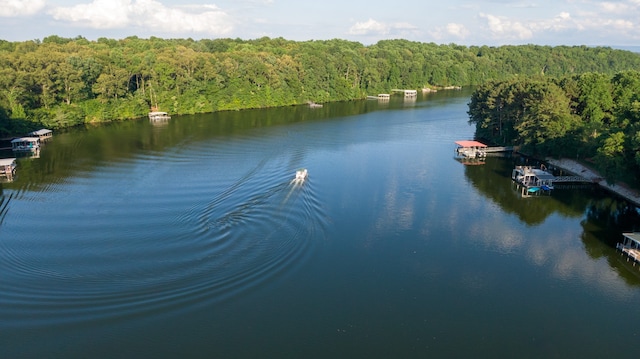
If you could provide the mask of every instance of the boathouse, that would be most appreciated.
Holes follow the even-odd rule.
[[[456,146],[457,144],[456,153],[459,155],[464,157],[471,158],[486,157],[486,151],[485,151],[488,146],[478,141],[468,140],[455,141]]]
[[[4,159],[0,159],[0,176],[5,177],[7,181],[12,181],[15,174],[16,164],[16,159],[14,158],[2,158]]]
[[[616,245],[616,248],[621,250],[623,254],[626,254],[628,260],[631,259],[635,262],[640,262],[640,232],[636,232],[632,233],[623,233],[624,238],[623,242]]]
[[[405,97],[416,97],[417,95],[417,90],[405,89],[392,89],[392,92],[401,92],[403,93]]]
[[[12,150],[15,152],[34,152],[40,149],[40,137],[20,137],[12,140],[11,142],[12,146]]]
[[[158,111],[153,111],[148,114],[150,120],[154,121],[157,120],[166,120],[170,119],[170,115],[166,112]]]
[[[519,184],[529,189],[534,189],[534,188],[546,190],[553,189],[553,182],[556,177],[544,168],[537,169],[530,166],[516,166],[512,172],[511,178]]]
[[[39,138],[41,143],[43,143],[51,139],[52,139],[52,130],[46,129],[41,129],[39,130],[33,131],[27,134],[27,136],[32,137],[37,137]]]

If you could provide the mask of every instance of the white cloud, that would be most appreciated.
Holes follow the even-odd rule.
[[[486,19],[489,29],[494,37],[504,39],[529,39],[533,37],[533,32],[530,27],[519,21],[514,21],[504,17],[500,17],[488,14],[481,13],[480,17]]]
[[[617,14],[626,14],[630,11],[636,10],[640,2],[636,1],[635,4],[632,0],[628,2],[604,2],[597,4],[603,12]]]
[[[404,22],[391,24],[384,23],[371,19],[364,22],[357,22],[346,32],[350,35],[372,36],[396,34],[408,34],[417,32],[417,27],[409,23]]]
[[[19,16],[32,15],[42,10],[45,6],[45,0],[0,0],[0,17],[8,17]]]
[[[358,22],[349,29],[348,33],[352,35],[384,35],[389,33],[389,26],[371,19],[367,20],[369,21],[363,22]]]
[[[455,23],[450,23],[446,25],[446,29],[447,33],[456,37],[462,39],[466,38],[469,34],[469,31],[464,25]]]
[[[214,5],[195,5],[180,7],[168,7],[155,0],[94,0],[90,3],[77,5],[70,7],[56,7],[50,13],[55,20],[66,21],[78,25],[101,29],[112,29],[130,27],[149,29],[165,32],[182,33],[194,32],[221,35],[229,33],[233,28],[233,22],[231,17]]]

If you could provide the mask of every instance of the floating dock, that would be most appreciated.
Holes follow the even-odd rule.
[[[616,246],[617,249],[621,250],[622,254],[626,254],[627,258],[627,261],[632,260],[634,267],[636,262],[640,262],[640,232],[635,232],[633,233],[623,233],[624,239],[622,243],[618,243]]]

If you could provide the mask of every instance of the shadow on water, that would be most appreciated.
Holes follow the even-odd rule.
[[[497,204],[506,213],[511,213],[528,226],[535,227],[543,223],[552,216],[557,215],[564,217],[581,219],[582,232],[580,238],[584,245],[586,254],[593,259],[605,258],[611,267],[630,285],[640,286],[640,266],[634,265],[616,251],[616,244],[622,240],[621,232],[640,231],[640,209],[624,199],[614,196],[595,185],[561,186],[550,193],[523,197],[519,188],[510,178],[511,171],[515,165],[522,165],[525,160],[517,156],[512,157],[488,157],[483,165],[465,166],[465,176],[482,195]]]

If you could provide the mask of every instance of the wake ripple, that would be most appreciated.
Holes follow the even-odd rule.
[[[99,204],[92,196],[81,196],[72,203],[65,203],[66,190],[63,185],[47,195],[54,197],[41,205],[51,211],[37,219],[25,218],[22,226],[34,228],[36,233],[65,234],[47,238],[30,238],[24,242],[16,238],[0,240],[0,259],[4,273],[0,281],[0,287],[8,288],[0,299],[0,315],[8,326],[29,328],[67,322],[110,320],[116,317],[129,317],[149,313],[168,315],[223,301],[284,277],[303,264],[325,233],[326,225],[321,204],[315,193],[312,179],[299,186],[289,182],[295,170],[283,174],[279,163],[269,167],[267,159],[262,161],[227,185],[216,182],[207,187],[205,180],[197,180],[184,190],[158,195],[152,191],[141,193],[143,188],[159,180],[166,171],[158,167],[156,160],[144,158],[141,165],[134,160],[124,163],[123,168],[104,172],[101,178],[76,178],[73,188],[81,193],[94,188],[96,182],[104,182],[108,192]],[[11,194],[0,202],[0,220],[4,220],[7,215]],[[65,221],[80,213],[83,217],[77,228],[69,226]],[[150,173],[151,179],[141,176],[138,184],[133,186],[127,182],[138,174]],[[192,203],[182,213],[175,215],[176,203]],[[119,222],[117,231],[105,231]],[[172,160],[172,168],[180,163],[179,159]],[[25,207],[32,201],[25,197]],[[139,208],[131,202],[144,203]]]

